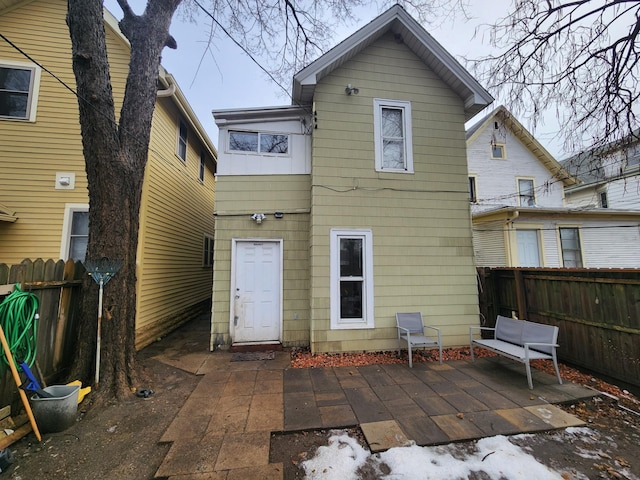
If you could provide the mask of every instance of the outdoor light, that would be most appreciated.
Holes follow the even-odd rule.
[[[348,95],[357,95],[359,94],[359,90],[358,88],[353,86],[350,84],[349,83],[345,89],[345,93]]]
[[[261,224],[264,219],[266,218],[264,214],[262,213],[254,213],[251,217],[251,219],[255,221],[257,224]]]

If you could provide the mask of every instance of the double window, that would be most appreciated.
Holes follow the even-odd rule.
[[[373,257],[372,234],[371,230],[342,230],[332,229],[330,235],[331,329],[374,328],[373,298]]]
[[[35,121],[38,89],[39,89],[40,73],[40,69],[34,65],[20,62],[5,63],[0,60],[0,119],[5,119]]]
[[[289,154],[289,136],[285,134],[238,131],[229,131],[229,151],[240,151],[260,153],[279,154]]]
[[[412,129],[411,114],[411,103],[406,101],[399,101],[379,99],[374,99],[374,127],[375,165],[376,171],[385,172],[413,173]]]
[[[566,268],[582,268],[583,266],[579,228],[573,227],[569,228],[565,227],[563,228],[559,228],[559,232],[563,265]]]
[[[535,196],[534,184],[534,180],[530,179],[518,179],[518,189],[519,205],[525,207],[531,207],[536,205]]]

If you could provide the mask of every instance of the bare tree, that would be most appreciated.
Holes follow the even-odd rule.
[[[117,122],[107,55],[102,0],[68,0],[68,24],[72,45],[72,59],[79,101],[79,113],[89,193],[89,237],[86,258],[94,261],[106,256],[123,261],[123,267],[105,287],[102,329],[101,375],[98,396],[100,400],[123,397],[139,386],[135,347],[135,270],[141,196],[155,102],[161,54],[164,47],[177,48],[176,42],[169,32],[170,23],[182,0],[148,0],[143,14],[135,14],[127,0],[117,0],[124,15],[119,26],[131,45],[131,56],[123,103]],[[245,1],[227,2],[211,0],[205,5],[196,0],[185,0],[186,15],[196,10],[206,12],[218,28],[236,39],[249,55],[258,53],[276,72],[291,72],[306,64],[333,42],[333,25],[353,19],[352,10],[365,0]],[[95,288],[86,288],[74,375],[86,381],[92,378],[96,345],[96,329],[95,314],[97,303]],[[427,2],[421,1],[410,3],[428,13]],[[438,5],[449,5],[452,0],[442,0]]]
[[[534,129],[546,111],[554,111],[564,129],[560,133],[566,152],[575,152],[616,142],[631,143],[637,140],[639,95],[638,83],[639,65],[640,2],[620,0],[550,0],[542,2],[538,0],[516,0],[510,13],[490,27],[490,44],[499,50],[497,54],[488,56],[472,62],[474,69],[487,86],[497,92],[515,115],[529,119]]]

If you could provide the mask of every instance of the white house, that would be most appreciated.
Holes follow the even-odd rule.
[[[480,120],[467,131],[467,151],[475,260],[478,266],[592,268],[640,268],[640,212],[626,209],[602,209],[568,204],[565,199],[565,190],[579,189],[579,183],[510,113],[505,107],[500,106]]]

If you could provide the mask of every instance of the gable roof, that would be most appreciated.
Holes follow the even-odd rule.
[[[400,5],[396,4],[293,76],[292,102],[304,105],[312,102],[316,84],[322,79],[364,50],[388,32],[391,32],[428,66],[455,92],[463,99],[467,119],[471,118],[488,105],[493,102],[493,98],[465,68],[447,51],[412,17]]]
[[[570,174],[535,138],[505,107],[501,105],[482,118],[475,124],[467,130],[466,135],[467,146],[474,141],[487,126],[493,123],[494,119],[498,121],[508,129],[556,178],[562,181],[565,186],[570,186],[578,183],[577,179]]]

